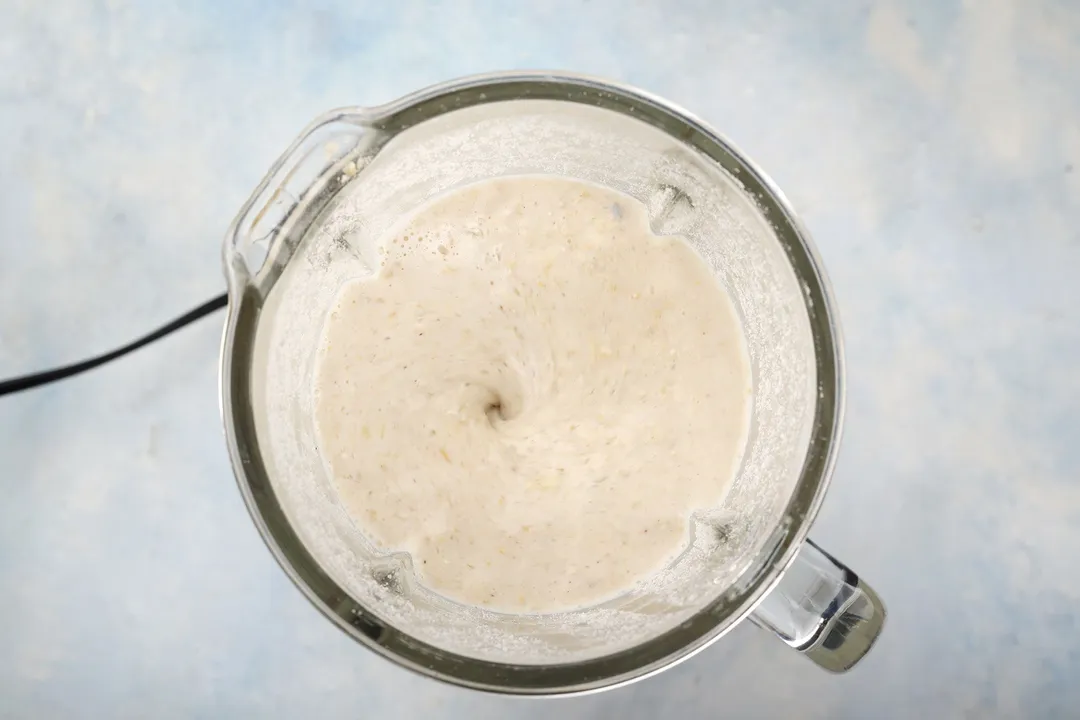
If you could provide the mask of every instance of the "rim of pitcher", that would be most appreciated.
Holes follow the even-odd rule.
[[[583,694],[621,686],[655,674],[698,653],[747,617],[779,581],[794,559],[822,503],[835,465],[844,412],[844,363],[841,334],[831,287],[813,241],[784,194],[764,171],[727,138],[692,113],[663,98],[625,84],[581,74],[552,71],[510,71],[467,76],[426,87],[379,106],[342,108],[315,119],[274,165],[238,213],[226,236],[224,256],[229,292],[229,310],[221,346],[219,390],[222,418],[232,467],[247,509],[263,540],[291,581],[328,619],[367,648],[407,669],[451,684],[494,693],[553,696]],[[806,458],[780,524],[758,556],[758,562],[742,574],[737,592],[722,592],[682,624],[633,647],[596,658],[557,665],[518,665],[482,660],[452,653],[411,638],[350,598],[344,590],[317,565],[283,515],[258,451],[249,398],[250,353],[262,297],[252,289],[246,269],[237,260],[236,240],[243,219],[285,161],[310,131],[333,117],[353,114],[374,122],[395,119],[407,126],[462,108],[494,102],[528,98],[592,104],[640,119],[690,145],[731,174],[734,169],[745,189],[775,231],[802,286],[815,349],[818,395]]]

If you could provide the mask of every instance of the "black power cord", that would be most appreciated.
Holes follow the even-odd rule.
[[[212,299],[147,335],[129,344],[105,354],[70,365],[25,376],[0,381],[0,396],[18,392],[61,380],[92,369],[132,352],[161,338],[215,311],[227,306],[228,297],[226,293]]]

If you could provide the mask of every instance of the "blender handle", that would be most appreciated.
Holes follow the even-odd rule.
[[[819,666],[831,672],[839,673],[847,671],[868,653],[881,631],[887,614],[884,605],[876,593],[850,569],[808,539],[800,549],[794,561],[777,584],[750,616],[754,623],[772,631],[789,646],[805,655]]]

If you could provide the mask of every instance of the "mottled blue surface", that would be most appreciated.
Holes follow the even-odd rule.
[[[543,703],[490,697],[438,685],[381,662],[331,626],[294,590],[263,547],[234,486],[219,425],[216,380],[221,315],[89,376],[0,402],[0,717],[413,717],[716,717],[1076,717],[1080,708],[1080,371],[1080,6],[1065,0],[938,2],[547,2],[531,7],[505,2],[87,2],[0,1],[0,377],[66,361],[125,342],[223,289],[218,244],[232,215],[275,157],[312,116],[335,105],[379,103],[434,81],[490,69],[560,67],[629,81],[688,106],[734,140],[778,180],[813,231],[835,285],[847,339],[850,387],[847,432],[835,481],[813,535],[872,582],[890,607],[889,625],[872,655],[848,676],[828,676],[757,629],[740,627],[712,649],[658,677],[600,696]]]

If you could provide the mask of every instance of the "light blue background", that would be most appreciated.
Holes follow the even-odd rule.
[[[222,290],[219,244],[230,218],[270,164],[313,115],[336,105],[380,103],[432,82],[495,68],[563,68],[618,78],[670,98],[704,117],[760,163],[787,193],[815,236],[834,283],[846,332],[850,387],[846,436],[835,481],[812,535],[869,579],[889,604],[889,623],[872,656],[847,676],[829,676],[753,627],[741,627],[704,654],[654,679],[594,697],[544,702],[489,697],[439,685],[379,661],[331,626],[294,590],[263,547],[234,486],[220,430],[216,381],[221,315],[81,379],[0,400],[0,717],[508,717],[1008,717],[1076,717],[1080,710],[1080,125],[1080,6],[1063,0],[939,2],[613,2],[214,2],[0,1],[0,378],[64,362],[126,342]]]

